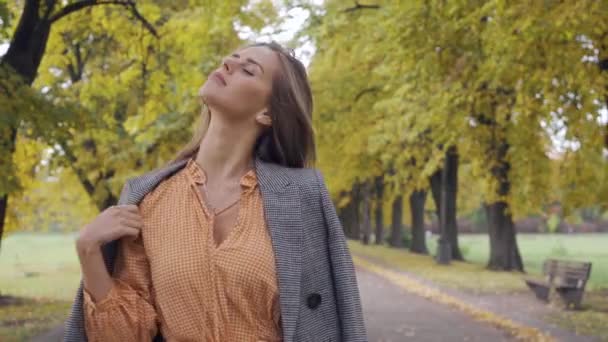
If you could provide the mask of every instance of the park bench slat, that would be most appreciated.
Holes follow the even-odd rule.
[[[562,298],[568,308],[572,306],[579,309],[586,283],[589,278],[591,270],[591,263],[578,261],[550,259],[546,259],[543,265],[543,272],[544,278],[532,278],[528,277],[524,279],[529,288],[535,293],[536,297],[544,301],[548,301],[551,289],[554,289]]]

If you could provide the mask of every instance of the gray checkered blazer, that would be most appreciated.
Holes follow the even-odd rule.
[[[284,341],[367,341],[355,271],[342,228],[320,172],[314,169],[288,168],[262,161],[256,157],[255,167],[263,199],[265,214],[275,254],[279,290],[282,326]],[[120,195],[119,204],[137,204],[161,182],[182,168],[187,161],[180,161],[165,167],[128,180]],[[65,326],[64,342],[82,342],[87,341],[84,325],[82,280]],[[102,249],[107,268],[112,273],[118,240],[104,245]],[[160,333],[153,341],[163,341]]]

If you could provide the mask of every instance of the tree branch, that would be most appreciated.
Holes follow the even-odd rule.
[[[359,100],[362,96],[368,93],[371,93],[376,92],[380,90],[380,87],[376,86],[374,86],[372,87],[366,88],[357,93],[354,99],[355,102]]]
[[[72,13],[88,7],[99,5],[113,4],[116,5],[123,5],[127,4],[123,1],[116,0],[114,1],[109,1],[85,0],[70,4],[62,8],[56,13],[51,16],[48,20],[52,23]]]
[[[42,17],[46,21],[49,17],[53,9],[56,4],[56,0],[46,0],[45,2],[45,6],[44,13]]]
[[[158,38],[158,34],[156,30],[151,23],[146,20],[141,14],[138,10],[134,1],[106,0],[105,1],[99,0],[85,0],[77,2],[68,5],[62,8],[48,19],[52,23],[72,13],[80,10],[85,8],[100,5],[120,5],[129,8],[136,19],[140,21],[147,30],[154,36]]]
[[[137,9],[135,3],[130,3],[131,11],[135,18],[141,21],[143,25],[153,36],[157,38],[159,37],[157,32],[153,25],[145,19]]]
[[[62,139],[61,138],[58,142],[61,148],[64,153],[65,157],[69,162],[71,167],[76,174],[80,182],[89,196],[93,197],[95,191],[95,187],[93,183],[89,180],[87,174],[84,169],[77,166],[77,159],[67,142]]]
[[[357,10],[372,9],[379,9],[380,7],[380,5],[367,5],[361,4],[357,1],[355,1],[355,6],[348,8],[344,9],[343,11],[344,13],[353,12]]]

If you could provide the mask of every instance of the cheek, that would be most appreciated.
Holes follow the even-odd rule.
[[[235,82],[233,89],[234,89],[235,94],[243,98],[262,100],[265,100],[268,95],[268,91],[267,91],[265,86],[259,81],[244,80],[240,82]]]
[[[267,103],[270,91],[266,85],[259,81],[247,80],[241,80],[243,81],[235,82],[229,86],[229,95],[236,101],[242,104],[257,107],[263,106]]]

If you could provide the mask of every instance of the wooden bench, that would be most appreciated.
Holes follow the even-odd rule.
[[[566,305],[566,308],[572,308],[579,309],[581,303],[586,283],[589,278],[591,269],[591,262],[570,261],[551,259],[546,259],[543,265],[543,271],[544,279],[532,278],[526,278],[525,281],[528,286],[535,294],[538,299],[548,302],[551,289],[558,293]]]

